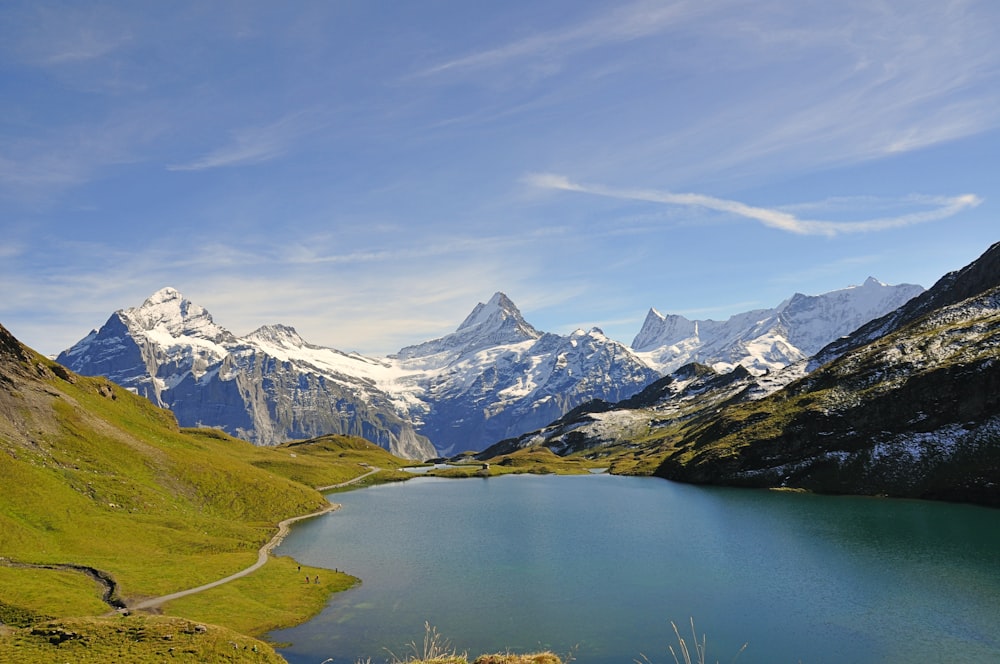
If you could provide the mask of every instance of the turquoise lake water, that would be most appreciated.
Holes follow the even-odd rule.
[[[688,636],[692,617],[699,635],[707,634],[709,661],[730,662],[746,642],[738,663],[1000,662],[1000,510],[944,503],[694,487],[657,479],[595,475],[578,477],[516,476],[462,480],[420,478],[331,496],[342,510],[298,525],[276,552],[308,564],[344,570],[363,579],[362,585],[334,597],[323,613],[304,625],[270,634],[271,639],[292,644],[278,651],[293,664],[319,664],[328,658],[347,664],[369,658],[375,663],[413,654],[407,644],[423,642],[425,621],[471,657],[486,652],[551,650],[580,664],[630,663],[645,656],[653,664],[674,662],[666,646],[676,643],[669,623],[674,620]]]

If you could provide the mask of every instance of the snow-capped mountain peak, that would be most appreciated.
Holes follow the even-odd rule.
[[[280,324],[263,325],[249,334],[241,338],[241,341],[252,344],[257,343],[270,344],[286,348],[304,348],[309,345],[297,332],[293,327]]]
[[[394,357],[400,359],[424,358],[443,353],[450,355],[463,354],[494,346],[537,340],[543,335],[525,320],[516,305],[502,292],[496,292],[487,303],[478,303],[455,332],[444,337],[413,346],[403,348]]]
[[[662,314],[654,308],[650,309],[642,326],[632,343],[632,349],[641,352],[675,344],[683,340],[697,335],[697,321],[691,321],[680,315],[666,315]]]
[[[104,375],[161,406],[169,407],[183,426],[219,426],[230,433],[260,444],[272,444],[330,433],[359,434],[399,455],[422,459],[434,455],[434,447],[402,417],[395,397],[376,386],[376,378],[391,384],[396,374],[386,363],[306,343],[289,325],[266,325],[240,339],[214,323],[210,314],[173,288],[163,288],[136,307],[116,311],[103,326],[60,355],[57,361],[84,375]]]
[[[541,333],[527,323],[514,303],[503,292],[496,292],[486,304],[479,302],[455,332],[459,333],[474,330],[481,336],[491,336],[502,335],[507,338],[512,334],[522,335],[522,340],[540,337]]]
[[[848,334],[867,322],[897,308],[923,291],[922,287],[908,284],[889,286],[871,276],[860,286],[854,286],[814,296],[797,293],[772,309],[761,309],[734,315],[725,321],[692,321],[678,315],[664,315],[651,308],[632,346],[647,363],[667,374],[691,361],[699,361],[723,372],[740,364],[758,374],[779,369],[810,356],[838,337]]]
[[[130,326],[144,333],[156,336],[159,343],[164,344],[169,338],[193,337],[207,340],[217,343],[226,343],[234,340],[233,334],[215,324],[211,315],[207,310],[185,298],[180,292],[170,286],[158,291],[145,300],[141,306],[122,310],[121,314]]]

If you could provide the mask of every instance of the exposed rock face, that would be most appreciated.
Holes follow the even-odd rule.
[[[582,404],[548,425],[517,437],[501,441],[478,455],[482,460],[528,447],[542,446],[562,455],[645,439],[668,426],[704,416],[731,401],[745,399],[750,390],[756,386],[756,379],[742,366],[722,375],[706,365],[688,364],[670,375],[655,381],[633,396],[613,404],[599,399]]]
[[[1000,247],[998,243],[971,265],[940,280],[933,288],[903,307],[823,350],[819,355],[832,358],[804,378],[762,400],[729,408],[711,425],[684,442],[660,467],[658,475],[684,481],[755,486],[796,486],[826,492],[881,494],[968,501],[1000,506]]]
[[[403,349],[392,358],[374,359],[308,344],[290,327],[271,324],[239,339],[216,324],[208,313],[169,287],[153,295],[142,306],[114,313],[105,325],[59,356],[59,361],[78,373],[107,376],[173,411],[184,426],[215,426],[261,445],[331,433],[360,435],[403,457],[423,459],[438,455],[428,438],[444,452],[481,449],[491,442],[543,425],[593,397],[617,401],[631,395],[659,376],[626,348],[595,329],[566,336],[544,334],[528,324],[503,292],[476,306],[453,334]]]
[[[29,356],[26,350],[14,336],[4,327],[0,324],[0,360],[7,364],[15,365],[28,360]]]
[[[631,347],[648,363],[666,374],[690,362],[703,363],[723,372],[739,364],[758,374],[776,370],[809,357],[831,342],[852,332],[865,323],[894,310],[923,291],[922,287],[907,284],[889,286],[870,277],[861,285],[814,296],[796,294],[773,309],[760,309],[735,315],[725,321],[689,320],[679,315],[663,315],[652,308]]]
[[[421,390],[426,409],[413,415],[420,420],[420,431],[429,437],[443,454],[481,450],[490,443],[543,426],[580,404],[596,398],[616,401],[630,396],[660,376],[621,344],[608,338],[597,328],[564,336],[539,332],[524,320],[520,312],[503,293],[496,293],[487,304],[479,303],[454,334],[404,349],[394,358],[411,376],[410,380]]]
[[[841,329],[919,287],[887,287],[871,279],[864,286],[815,297],[796,295],[777,309],[748,312],[721,324],[667,316],[659,327],[649,319],[635,343],[651,350],[640,354],[605,336],[598,328],[561,335],[543,333],[528,323],[508,296],[497,292],[487,303],[479,303],[452,334],[403,349],[389,358],[371,358],[306,343],[290,326],[269,325],[239,339],[215,323],[209,313],[169,287],[157,292],[139,307],[115,312],[106,324],[58,357],[60,362],[79,373],[105,376],[172,410],[184,426],[215,426],[262,445],[332,433],[361,435],[401,456],[420,459],[482,449],[494,442],[540,428],[590,400],[618,402],[631,397],[663,374],[647,361],[670,356],[670,365],[686,356],[719,352],[738,363],[752,356],[751,370],[779,368],[804,355],[798,347],[817,348],[839,334]],[[771,374],[755,382],[755,397],[778,388],[795,373]],[[694,346],[679,354],[673,352],[686,344]],[[737,366],[719,361],[717,368]],[[674,346],[655,346],[668,341]]]
[[[215,426],[262,446],[331,433],[360,435],[402,457],[422,459],[436,455],[433,446],[399,415],[390,397],[377,389],[365,375],[372,369],[372,361],[307,344],[290,328],[279,326],[264,327],[241,339],[215,324],[208,312],[168,287],[151,296],[139,307],[116,311],[100,330],[96,330],[58,357],[58,362],[83,375],[103,375],[173,411],[182,426]]]

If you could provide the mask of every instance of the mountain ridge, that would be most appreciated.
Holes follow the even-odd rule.
[[[162,407],[170,407],[184,426],[217,426],[237,436],[265,446],[327,434],[359,435],[405,458],[427,458],[435,454],[432,444],[399,415],[392,397],[379,390],[371,379],[364,376],[372,367],[359,358],[306,343],[292,327],[279,324],[265,325],[244,337],[238,337],[215,323],[208,311],[190,302],[174,288],[164,287],[145,300],[141,306],[115,311],[106,324],[58,356],[56,361],[81,374],[104,375]]]
[[[652,307],[631,346],[648,364],[667,374],[691,362],[704,363],[722,371],[741,365],[758,374],[774,371],[812,356],[828,343],[851,332],[871,320],[890,312],[924,291],[922,287],[910,284],[887,285],[869,276],[861,286],[853,286],[817,295],[795,294],[772,309],[757,309],[736,314],[724,321],[706,320],[691,320],[676,314],[664,315]]]
[[[803,360],[777,373],[755,376],[741,366],[722,375],[709,366],[691,363],[651,384],[631,398],[617,403],[592,402],[537,430],[498,443],[478,455],[481,459],[539,445],[562,455],[581,455],[593,462],[604,459],[614,474],[653,474],[676,481],[734,486],[798,488],[827,493],[882,495],[961,501],[1000,507],[1000,243],[996,243],[970,265],[944,276],[931,288],[886,315],[823,347],[808,363]]]
[[[420,459],[467,450],[477,451],[497,441],[537,429],[593,398],[618,403],[666,373],[652,357],[658,352],[674,353],[667,346],[642,353],[608,337],[597,327],[564,335],[542,332],[529,323],[511,299],[501,291],[475,306],[452,333],[401,350],[384,358],[374,358],[307,343],[293,327],[279,323],[264,325],[240,338],[216,323],[209,312],[168,286],[148,297],[141,306],[118,310],[100,327],[57,358],[78,373],[106,376],[176,413],[185,426],[219,426],[230,433],[262,445],[332,433],[358,434],[402,456]],[[690,354],[698,355],[698,326],[712,327],[724,347],[739,350],[753,369],[775,370],[803,356],[790,342],[803,320],[813,326],[806,337],[830,341],[844,326],[826,329],[831,309],[841,308],[842,318],[863,317],[868,310],[834,299],[837,292],[820,296],[794,295],[775,309],[738,313],[725,323],[692,321],[673,315],[668,319],[683,323]],[[889,287],[870,278],[859,290],[889,292],[889,300],[914,287]]]

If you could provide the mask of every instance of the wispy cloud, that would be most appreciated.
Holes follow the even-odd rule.
[[[310,245],[299,245],[282,253],[279,260],[281,264],[301,265],[305,266],[321,264],[338,265],[343,264],[382,263],[404,261],[419,261],[450,256],[486,255],[491,254],[500,255],[519,247],[530,246],[545,238],[559,235],[565,232],[565,228],[554,226],[517,234],[473,236],[455,236],[432,238],[425,238],[418,246],[406,245],[382,249],[358,250],[345,252],[337,251],[328,251],[321,241]]]
[[[130,22],[118,9],[95,6],[74,6],[47,7],[40,3],[27,3],[24,7],[13,3],[0,11],[8,30],[0,27],[0,35],[6,39],[6,48],[15,53],[20,60],[40,67],[55,67],[93,61],[118,51],[132,42],[134,37]]]
[[[230,142],[188,163],[169,165],[167,170],[178,171],[197,171],[215,168],[260,164],[285,155],[299,142],[302,137],[315,131],[322,125],[316,113],[308,111],[298,111],[289,114],[272,123],[262,126],[248,127],[232,131]]]
[[[0,135],[0,196],[23,201],[45,201],[61,190],[88,182],[98,177],[111,166],[142,161],[141,152],[164,133],[166,124],[153,107],[144,106],[112,113],[102,122],[61,127],[37,136],[25,137]]]
[[[677,193],[644,189],[620,189],[596,185],[577,184],[562,175],[547,173],[527,175],[525,182],[539,188],[583,193],[625,200],[643,201],[670,205],[698,207],[735,215],[757,221],[768,227],[796,234],[833,236],[841,234],[870,232],[904,227],[948,218],[966,209],[979,205],[983,201],[977,195],[969,194],[949,197],[939,196],[921,196],[908,199],[932,207],[928,210],[859,221],[830,221],[802,219],[784,210],[754,206],[742,202],[693,193]]]
[[[450,72],[502,66],[513,60],[537,56],[555,58],[607,44],[625,42],[655,34],[697,10],[699,3],[685,2],[664,3],[643,1],[633,3],[587,20],[559,29],[538,33],[489,49],[467,54],[432,66],[421,71],[419,75],[427,76]]]
[[[583,19],[568,17],[563,25],[440,62],[419,72],[423,77],[456,75],[481,88],[520,86],[520,95],[485,96],[492,104],[468,115],[477,118],[495,118],[544,94],[554,109],[561,102],[588,103],[588,125],[577,132],[578,141],[549,149],[553,169],[559,163],[586,162],[594,180],[606,180],[608,174],[629,169],[665,172],[692,183],[707,178],[761,178],[777,172],[798,172],[889,157],[972,136],[1000,126],[1000,54],[990,28],[997,9],[963,0],[946,0],[914,6],[896,2],[846,2],[833,15],[773,0],[760,0],[749,7],[726,2],[674,3],[634,3]],[[601,115],[612,99],[624,98],[613,82],[640,75],[650,84],[640,104],[621,104],[613,117]],[[598,66],[620,65],[626,74],[598,80],[590,76]],[[573,117],[567,114],[567,134],[574,130]],[[547,84],[532,86],[541,75]],[[584,57],[599,49],[600,58]]]

